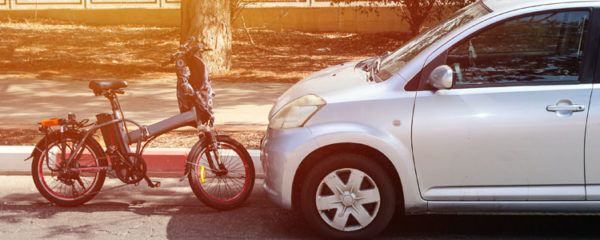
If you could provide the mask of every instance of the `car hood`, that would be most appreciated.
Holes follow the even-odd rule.
[[[323,98],[327,103],[328,97],[333,96],[338,92],[353,88],[360,87],[366,85],[373,84],[367,81],[367,73],[359,68],[355,67],[359,61],[355,61],[338,65],[319,71],[296,83],[280,96],[271,110],[269,114],[269,119],[283,107],[288,103],[304,95],[313,94]]]

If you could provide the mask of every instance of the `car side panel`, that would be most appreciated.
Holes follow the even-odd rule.
[[[426,203],[420,196],[414,167],[412,158],[410,142],[401,142],[392,135],[388,135],[371,127],[363,125],[349,123],[341,124],[336,123],[335,126],[328,124],[317,125],[309,127],[314,137],[319,146],[326,146],[339,143],[353,143],[365,145],[375,149],[379,151],[389,159],[398,173],[402,186],[405,211],[411,213],[426,211]],[[336,131],[331,131],[331,129],[336,129]]]

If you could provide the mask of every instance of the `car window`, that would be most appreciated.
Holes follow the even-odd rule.
[[[485,30],[451,48],[448,54],[446,62],[454,71],[454,79],[456,79],[456,87],[463,87],[500,84],[505,85],[575,83],[579,82],[582,71],[586,32],[590,13],[586,11],[568,11],[543,13],[509,20]]]
[[[444,21],[426,31],[419,34],[406,43],[400,48],[390,54],[381,61],[381,66],[377,76],[383,81],[387,80],[405,66],[409,61],[431,45],[451,32],[469,23],[475,19],[479,18],[491,12],[482,2],[476,2],[464,8],[459,10],[449,17]]]

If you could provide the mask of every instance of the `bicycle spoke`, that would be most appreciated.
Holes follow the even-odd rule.
[[[75,186],[75,184],[73,184],[72,186],[71,184],[71,189],[72,195],[70,196],[77,197],[79,196],[79,192],[77,190]]]
[[[80,176],[77,177],[77,182],[79,183],[83,190],[85,190],[85,186]]]

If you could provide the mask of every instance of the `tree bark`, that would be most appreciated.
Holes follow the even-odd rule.
[[[181,4],[181,41],[182,43],[194,36],[207,47],[214,50],[202,53],[202,58],[208,67],[210,72],[223,72],[227,71],[231,68],[232,42],[230,0],[183,0]]]

